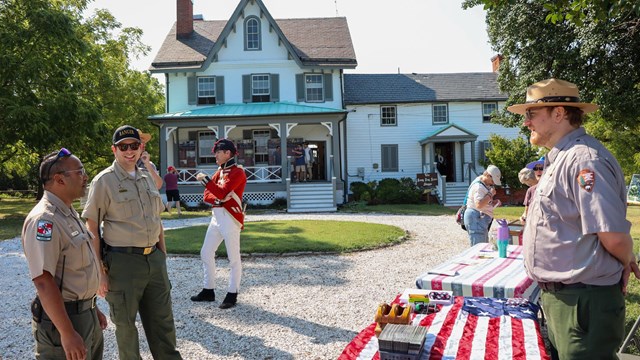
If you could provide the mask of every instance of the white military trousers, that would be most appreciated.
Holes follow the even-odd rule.
[[[242,274],[240,250],[240,238],[241,226],[228,211],[221,207],[217,207],[212,209],[212,218],[207,230],[201,252],[201,258],[203,263],[204,275],[204,283],[203,287],[207,289],[215,289],[215,277],[216,273],[215,256],[215,252],[224,239],[229,261],[230,272],[228,292],[237,293],[239,289]]]

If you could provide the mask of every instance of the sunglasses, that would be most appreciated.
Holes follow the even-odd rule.
[[[542,167],[534,167],[533,170],[536,171],[542,171],[545,169]]]
[[[50,173],[53,166],[60,158],[71,156],[72,154],[70,151],[65,148],[61,148],[60,150],[53,161],[49,164],[48,169],[47,167],[46,177],[42,179],[44,183],[50,179]]]
[[[73,170],[60,171],[56,173],[66,173],[73,172],[79,175],[84,176],[86,175],[86,171],[84,167],[81,167],[81,168]]]
[[[128,144],[115,144],[115,145],[119,150],[123,152],[128,150],[129,149],[134,150],[132,151],[138,150],[141,144],[142,143],[136,142]]]

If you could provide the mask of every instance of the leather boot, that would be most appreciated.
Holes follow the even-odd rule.
[[[213,289],[204,289],[204,287],[200,293],[196,295],[191,297],[191,300],[195,302],[207,301],[211,301],[209,302],[215,301],[215,294]]]
[[[237,302],[237,293],[227,293],[224,300],[223,301],[219,307],[221,309],[227,309],[235,306]]]

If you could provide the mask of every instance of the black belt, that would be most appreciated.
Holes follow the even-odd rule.
[[[96,307],[96,301],[97,297],[93,296],[92,298],[83,300],[71,301],[63,303],[68,314],[78,314]]]
[[[559,282],[538,282],[538,286],[543,290],[549,292],[555,292],[559,291],[563,289],[576,289],[591,288],[602,287],[599,285],[594,285],[586,284],[579,282],[578,283],[566,284]]]
[[[148,255],[154,252],[157,248],[157,244],[152,245],[154,246],[146,247],[116,247],[108,245],[106,246],[106,250],[108,251],[122,253],[126,253],[142,255]]]
[[[72,301],[64,302],[64,306],[66,311],[68,315],[76,315],[95,308],[96,304],[97,297],[94,295],[92,298],[83,300]],[[42,311],[42,319],[49,320],[50,319],[46,312]]]

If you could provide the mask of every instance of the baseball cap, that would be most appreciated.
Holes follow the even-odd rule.
[[[499,169],[494,165],[489,165],[486,170],[491,176],[493,181],[496,185],[500,186],[501,184],[500,177],[501,179],[501,173]]]
[[[212,154],[219,150],[230,150],[232,155],[235,155],[237,151],[235,146],[233,142],[227,139],[221,139],[217,141],[216,141],[212,150]]]
[[[139,130],[133,127],[128,125],[124,125],[116,129],[113,135],[112,140],[113,144],[117,144],[126,139],[134,139],[141,143],[141,139]]]
[[[171,172],[169,171],[173,171],[176,169],[172,166],[169,166],[167,169],[167,171]]]

